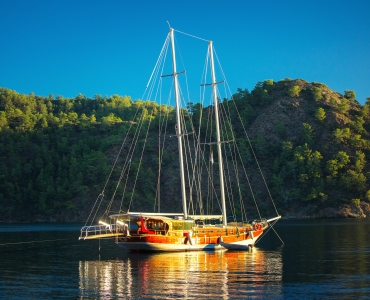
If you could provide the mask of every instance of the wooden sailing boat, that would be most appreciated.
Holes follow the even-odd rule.
[[[217,92],[217,85],[215,71],[214,64],[214,51],[212,41],[207,41],[212,84],[204,84],[212,87],[215,135],[217,141],[210,141],[206,143],[200,143],[200,133],[197,137],[195,133],[187,131],[183,118],[180,100],[180,92],[178,80],[178,75],[182,73],[177,71],[174,37],[174,31],[171,27],[166,41],[171,44],[172,60],[172,74],[160,77],[173,76],[173,86],[176,108],[176,136],[178,143],[181,195],[183,211],[179,213],[143,212],[133,212],[129,211],[116,213],[110,213],[108,218],[104,220],[100,219],[99,225],[82,226],[80,239],[113,238],[116,244],[124,248],[134,251],[187,251],[233,249],[250,249],[263,234],[269,228],[281,217],[277,214],[275,218],[267,219],[259,218],[251,222],[247,221],[228,223],[225,191],[225,180],[222,145],[226,143],[236,143],[233,137],[226,141],[222,140],[222,133],[220,129],[220,123],[219,100]],[[186,161],[184,159],[184,136],[193,135],[197,145],[193,150],[200,149],[199,144],[216,145],[217,151],[221,210],[221,214],[210,214],[189,212],[188,202],[193,193],[186,190],[189,185],[185,178]],[[105,192],[101,192],[100,202],[96,203],[90,216],[95,219]],[[129,168],[134,152],[129,150],[123,170]],[[196,158],[206,151],[197,151]],[[104,214],[108,215],[109,209]],[[197,168],[193,167],[193,171]]]

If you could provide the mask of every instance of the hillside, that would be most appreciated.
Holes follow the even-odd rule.
[[[369,153],[370,147],[370,102],[360,106],[353,91],[345,91],[344,95],[330,90],[325,84],[286,79],[278,82],[268,80],[258,83],[251,92],[239,89],[233,97],[238,111],[233,107],[231,99],[225,99],[221,104],[229,109],[234,119],[240,114],[279,212],[285,217],[364,217],[370,214]],[[122,138],[135,124],[135,112],[140,108],[154,127],[158,125],[160,112],[173,116],[173,108],[148,101],[133,101],[128,97],[115,96],[103,98],[97,94],[93,100],[81,95],[71,99],[19,94],[8,89],[0,88],[0,221],[84,221],[103,187],[122,143]],[[131,196],[135,198],[135,210],[156,205],[157,161],[154,151],[159,143],[155,134],[150,132],[148,137],[149,154],[144,160],[145,170],[139,170],[137,194]],[[172,200],[179,195],[178,170],[176,164],[176,142],[174,138],[163,153],[164,165],[161,179],[163,207],[168,210],[177,210]],[[233,127],[246,163],[251,161],[251,152],[243,138],[243,128],[235,123]],[[262,187],[263,183],[257,176],[257,168],[251,162],[248,166],[253,186]],[[114,186],[106,186],[107,201],[114,192]],[[193,120],[199,115],[200,108],[194,105]],[[168,126],[174,127],[174,117],[170,117]],[[258,196],[264,200],[268,195],[261,191]],[[270,208],[266,205],[263,209],[268,213]],[[116,170],[113,176],[118,177]]]
[[[369,108],[367,103],[363,107],[352,97],[354,92],[346,91],[344,96],[329,89],[326,85],[317,83],[309,83],[303,80],[288,80],[273,83],[269,80],[258,84],[251,94],[244,95],[243,91],[239,91],[240,100],[252,116],[248,121],[250,125],[247,129],[251,138],[256,140],[260,139],[260,150],[258,144],[255,145],[260,159],[270,181],[275,198],[280,201],[281,208],[286,216],[311,217],[357,217],[369,215],[369,199],[368,186],[369,167],[367,163],[369,152]]]

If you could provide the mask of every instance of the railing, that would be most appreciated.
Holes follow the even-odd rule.
[[[79,239],[79,240],[84,239],[90,238],[94,238],[113,236],[119,234],[123,232],[123,227],[119,225],[115,224],[112,224],[108,225],[101,225],[85,226],[81,228],[81,233]]]

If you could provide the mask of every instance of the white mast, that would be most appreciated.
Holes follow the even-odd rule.
[[[220,133],[219,117],[218,110],[218,102],[216,84],[217,86],[216,79],[214,68],[213,49],[212,45],[212,41],[209,41],[210,64],[211,64],[212,85],[214,104],[216,127],[217,147],[219,166],[220,187],[221,197],[222,209],[223,221],[223,225],[226,226],[227,224],[226,207],[224,187],[223,163],[222,156]]]
[[[175,99],[176,105],[177,132],[178,141],[179,155],[180,172],[181,184],[181,190],[183,206],[183,210],[184,218],[187,219],[187,209],[186,196],[185,183],[184,170],[183,157],[182,134],[181,122],[180,111],[180,104],[179,97],[178,84],[176,66],[176,61],[174,41],[174,29],[170,27],[170,35],[172,51],[173,78],[174,82]]]

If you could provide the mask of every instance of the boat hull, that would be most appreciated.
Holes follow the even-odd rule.
[[[122,247],[128,250],[135,252],[176,252],[199,251],[213,251],[224,250],[226,249],[219,244],[201,244],[197,245],[181,244],[156,243],[139,242],[116,242],[118,246]]]
[[[253,247],[255,243],[262,234],[264,230],[253,231],[255,232],[249,234],[249,237],[245,239],[241,239],[236,241],[231,240],[227,238],[226,239],[220,238],[219,242],[222,247],[229,250],[248,250],[252,247]]]
[[[115,243],[121,247],[134,252],[175,252],[198,251],[215,251],[228,249],[233,250],[246,250],[255,243],[258,238],[263,232],[262,230],[252,232],[245,231],[241,234],[222,236],[199,236],[195,237],[183,236],[172,236],[150,235],[135,235],[115,238]]]
[[[221,241],[220,244],[222,246],[226,249],[231,250],[249,250],[254,245],[255,241],[253,239],[249,239],[247,240],[231,243],[225,243]]]
[[[148,235],[144,236],[143,235],[139,236],[133,236],[117,238],[116,237],[115,241],[117,245],[131,251],[138,252],[174,252],[197,251],[215,251],[225,249],[221,245],[217,243],[217,237],[214,238],[212,243],[200,243],[201,238],[181,237],[173,237],[153,235]]]

